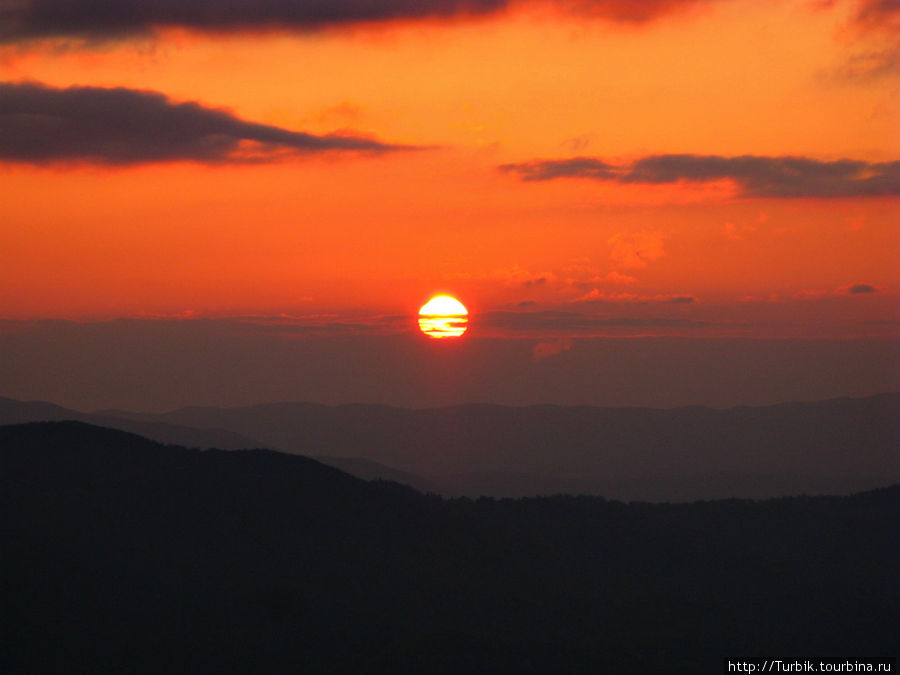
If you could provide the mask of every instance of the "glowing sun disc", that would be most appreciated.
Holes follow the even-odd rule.
[[[441,316],[445,317],[456,316],[467,316],[468,312],[464,305],[456,299],[447,295],[439,295],[432,298],[424,305],[419,309],[419,316]]]
[[[432,298],[420,309],[418,322],[420,330],[429,337],[436,338],[452,338],[459,337],[466,332],[468,320],[467,318],[468,312],[464,305],[454,298],[446,295],[440,295]]]

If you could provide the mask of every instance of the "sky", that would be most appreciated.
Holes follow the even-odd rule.
[[[580,354],[582,360],[548,385],[535,375],[526,393],[503,393],[508,374],[433,400],[493,399],[515,402],[727,403],[862,393],[900,386],[891,352],[900,333],[900,208],[900,5],[894,0],[379,0],[170,1],[24,0],[0,3],[0,373],[0,393],[113,406],[119,386],[91,391],[84,335],[144,332],[124,349],[128,359],[146,359],[146,343],[162,328],[224,344],[249,329],[261,354],[273,354],[271,335],[317,353],[345,344],[326,391],[271,386],[224,400],[199,383],[176,396],[124,396],[138,407],[296,398],[416,403],[415,387],[402,385],[403,359],[363,384],[345,364],[379,352],[374,338],[420,350],[416,310],[437,292],[457,296],[470,310],[466,349],[523,354],[512,374]],[[843,345],[843,356],[818,361],[792,390],[773,381],[755,394],[713,387],[693,389],[640,372],[646,396],[606,387],[602,396],[571,379],[609,357],[598,341],[623,340],[632,355],[657,338],[704,355],[712,344],[768,344],[772,349],[744,367],[756,373],[786,358],[774,345],[781,340]],[[868,363],[858,374],[829,377],[838,363]],[[171,362],[190,346],[188,337],[169,343]],[[34,344],[46,339],[52,358],[24,346],[23,334]],[[74,369],[85,374],[68,388],[64,374]]]

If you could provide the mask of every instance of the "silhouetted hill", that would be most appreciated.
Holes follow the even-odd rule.
[[[900,481],[900,393],[861,398],[718,410],[700,407],[669,409],[475,405],[419,410],[363,405],[331,406],[297,403],[274,404],[231,409],[185,408],[161,416],[116,412],[134,419],[159,421],[191,427],[225,429],[256,439],[268,447],[312,456],[360,458],[435,482],[445,494],[528,495],[563,491],[602,494],[622,499],[683,500],[731,496],[762,497],[806,493],[847,493]]]
[[[0,396],[0,425],[15,424],[30,422],[73,420],[134,433],[159,442],[201,448],[240,449],[259,447],[263,444],[234,432],[215,428],[199,428],[191,426],[181,426],[161,421],[134,419],[118,416],[111,412],[87,413],[69,409],[51,403],[40,401],[20,401]]]
[[[68,422],[0,427],[0,505],[4,514],[0,671],[6,672],[379,673],[575,673],[722,672],[722,658],[769,654],[784,658],[829,654],[856,657],[894,652],[900,593],[896,577],[900,487],[846,497],[796,498],[762,502],[730,501],[672,505],[626,504],[585,497],[554,497],[519,500],[441,500],[393,483],[361,481],[310,459],[267,451],[199,451],[161,445],[123,432]]]

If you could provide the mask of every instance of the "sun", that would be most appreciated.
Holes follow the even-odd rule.
[[[448,295],[439,295],[432,298],[420,308],[418,322],[420,330],[427,336],[433,338],[458,338],[466,332],[468,320],[468,310],[459,300]]]

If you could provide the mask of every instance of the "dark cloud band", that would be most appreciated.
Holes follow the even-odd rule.
[[[0,0],[0,43],[52,37],[76,38],[90,41],[121,38],[147,33],[159,28],[177,27],[203,31],[230,32],[253,30],[283,30],[304,31],[348,24],[406,20],[440,19],[495,14],[515,5],[549,5],[564,11],[626,23],[642,23],[670,13],[708,3],[713,0],[180,0]],[[900,6],[897,0],[858,0],[855,23],[865,28],[896,30]]]
[[[823,198],[900,195],[900,162],[873,163],[856,160],[821,161],[803,157],[738,156],[734,157],[680,154],[647,156],[627,165],[614,165],[597,158],[582,157],[559,160],[541,160],[501,165],[500,170],[519,176],[524,181],[542,181],[563,178],[583,178],[624,183],[655,184],[668,184],[680,181],[707,182],[726,179],[731,180],[737,185],[742,196],[779,198],[800,197],[818,197]]]
[[[495,14],[513,5],[541,4],[616,21],[634,23],[648,21],[660,15],[710,0],[227,0],[46,0],[0,0],[0,43],[50,37],[64,37],[99,40],[139,35],[163,27],[178,27],[196,30],[227,32],[249,30],[310,30],[346,24],[404,20],[438,19]]]
[[[494,12],[506,6],[509,0],[227,0],[23,0],[0,0],[0,40],[11,41],[33,38],[60,36],[75,36],[97,39],[120,37],[143,33],[156,28],[170,26],[209,31],[227,31],[281,29],[310,30],[330,25],[403,19],[441,18],[462,14],[480,14]]]
[[[217,163],[272,160],[285,154],[336,151],[381,152],[404,148],[357,136],[327,135],[319,136],[241,120],[227,111],[205,107],[195,102],[174,103],[160,93],[119,88],[76,87],[57,89],[34,83],[0,83],[0,161],[39,163],[82,161],[118,165],[183,160]]]

